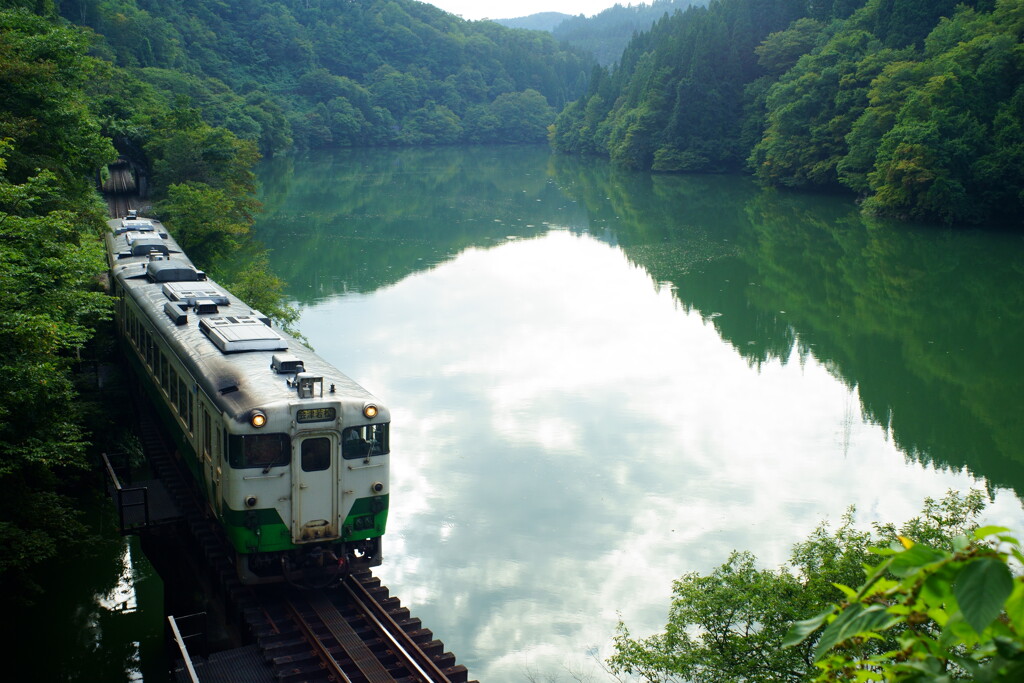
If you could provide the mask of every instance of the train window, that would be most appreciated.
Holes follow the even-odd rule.
[[[342,454],[344,459],[358,459],[376,455],[380,455],[389,453],[388,432],[389,424],[376,424],[345,428],[342,433]]]
[[[179,377],[177,381],[176,398],[177,409],[180,416],[184,419],[188,413],[188,392],[184,381]]]
[[[330,467],[331,461],[331,446],[330,439],[326,437],[316,437],[314,438],[307,438],[302,441],[301,450],[301,466],[303,471],[310,472],[326,470]]]
[[[178,403],[179,396],[178,391],[178,384],[179,384],[176,371],[171,367],[169,370],[170,377],[169,396],[170,403],[174,409],[176,411],[180,414],[182,412]]]
[[[212,427],[210,415],[208,411],[204,409],[203,414],[203,440],[204,456],[209,458],[211,453],[212,435]]]
[[[274,466],[282,466],[290,463],[290,439],[288,435],[283,433],[247,435],[229,435],[229,463],[234,468],[259,468],[268,469]]]
[[[163,385],[169,397],[171,396],[173,388],[176,384],[176,373],[170,362],[168,357],[165,354],[164,359],[164,370]]]

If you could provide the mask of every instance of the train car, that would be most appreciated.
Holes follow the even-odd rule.
[[[211,280],[190,261],[159,221],[130,214],[127,218],[110,220],[107,241],[112,293],[116,298],[116,322],[126,353],[174,437],[178,455],[190,472],[211,516],[218,521],[233,551],[237,573],[243,584],[289,581],[298,585],[327,585],[349,571],[380,565],[389,503],[389,410],[371,394],[292,337],[270,325],[272,321]]]

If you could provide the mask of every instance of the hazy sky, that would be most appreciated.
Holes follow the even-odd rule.
[[[498,19],[522,17],[541,12],[553,11],[574,15],[583,14],[591,16],[616,4],[629,5],[631,0],[429,0],[430,3],[446,11],[468,20],[476,20],[486,18]],[[633,0],[632,4],[651,4],[638,0]]]

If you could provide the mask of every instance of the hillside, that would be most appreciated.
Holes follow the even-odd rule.
[[[625,7],[617,4],[591,17],[581,15],[568,18],[553,28],[552,33],[556,39],[593,55],[600,65],[607,66],[616,63],[635,33],[650,30],[653,24],[668,14],[686,10],[690,6],[706,6],[709,0],[655,0],[648,4],[631,4]]]
[[[210,123],[224,126],[241,137],[256,141],[264,154],[290,149],[365,144],[430,144],[464,142],[519,142],[545,140],[546,128],[563,104],[582,95],[593,62],[580,52],[563,49],[549,33],[508,29],[491,22],[468,22],[427,4],[408,0],[317,0],[189,0],[60,0],[58,9],[67,20],[93,29],[101,38],[96,51],[162,92],[188,98]]]
[[[532,30],[537,30],[550,32],[564,21],[572,17],[572,15],[556,12],[543,12],[517,18],[493,19],[494,22],[509,28],[516,28]]]
[[[602,154],[631,167],[669,172],[716,172],[750,170],[769,185],[817,190],[857,192],[868,211],[908,219],[965,223],[1006,222],[1021,226],[1024,208],[1024,56],[1019,47],[1024,29],[1024,0],[838,0],[810,3],[799,0],[723,0],[663,18],[630,41],[616,70],[602,70],[592,79],[588,96],[569,105],[557,119],[554,142],[561,151]]]
[[[649,30],[654,23],[665,15],[684,10],[691,5],[704,6],[709,0],[654,0],[650,3],[624,5],[618,4],[590,17],[581,14],[576,16],[553,12],[545,12],[517,18],[491,20],[506,27],[548,31],[559,41],[590,54],[604,67],[616,63],[635,32]]]

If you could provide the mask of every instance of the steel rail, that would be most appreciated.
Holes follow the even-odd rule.
[[[380,603],[375,600],[356,577],[349,575],[342,585],[355,606],[365,614],[379,634],[387,640],[395,650],[395,654],[405,658],[414,669],[413,673],[421,676],[423,680],[435,683],[450,683],[450,679],[437,665],[392,618]]]
[[[320,639],[314,632],[312,627],[297,608],[291,601],[287,601],[286,605],[293,619],[303,633],[307,641],[315,648],[314,653],[320,660],[324,667],[335,680],[340,683],[352,683],[352,679],[344,672],[340,665]]]

